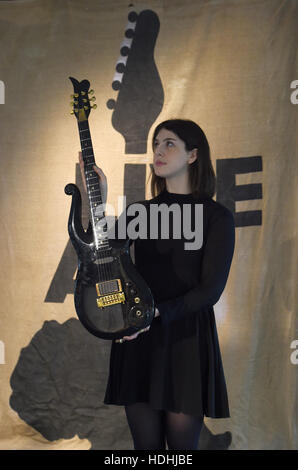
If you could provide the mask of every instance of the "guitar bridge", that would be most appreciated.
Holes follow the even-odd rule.
[[[125,303],[125,295],[122,289],[121,280],[119,279],[114,279],[107,281],[101,282],[96,284],[96,289],[98,297],[97,300],[97,305],[99,308],[103,308],[107,306],[114,305],[120,303]]]

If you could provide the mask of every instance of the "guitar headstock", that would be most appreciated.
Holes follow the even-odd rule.
[[[73,77],[69,77],[73,85],[74,92],[70,97],[74,99],[71,103],[72,109],[71,114],[75,114],[76,117],[79,122],[87,120],[90,113],[91,108],[96,109],[97,105],[95,104],[91,105],[90,102],[96,100],[95,96],[89,97],[89,95],[94,95],[94,90],[89,90],[90,84],[89,80],[83,80],[80,82]]]

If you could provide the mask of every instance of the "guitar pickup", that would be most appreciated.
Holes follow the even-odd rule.
[[[101,308],[107,306],[125,302],[125,295],[122,289],[121,279],[113,279],[107,281],[101,282],[96,284],[96,289],[98,297],[97,301],[97,305]]]
[[[119,279],[114,279],[110,280],[97,283],[96,286],[97,295],[100,297],[100,296],[112,294],[122,292],[122,287],[121,280]]]

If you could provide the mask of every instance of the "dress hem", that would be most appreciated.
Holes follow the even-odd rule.
[[[228,414],[222,413],[221,415],[214,413],[209,412],[207,411],[202,414],[196,413],[197,412],[192,413],[183,411],[179,411],[164,407],[161,408],[152,406],[153,411],[154,410],[161,411],[169,411],[175,413],[182,413],[187,414],[193,416],[203,416],[203,418],[220,419],[227,419],[231,418],[230,414]],[[148,400],[143,400],[139,399],[141,400],[135,400],[131,402],[122,402],[120,403],[104,401],[103,403],[109,406],[111,405],[114,406],[128,406],[137,403],[141,402],[144,403],[149,403]]]

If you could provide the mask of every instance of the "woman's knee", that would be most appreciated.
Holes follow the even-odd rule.
[[[165,446],[164,411],[152,409],[148,403],[136,403],[131,405],[125,406],[126,416],[133,440],[135,450],[165,450]]]

